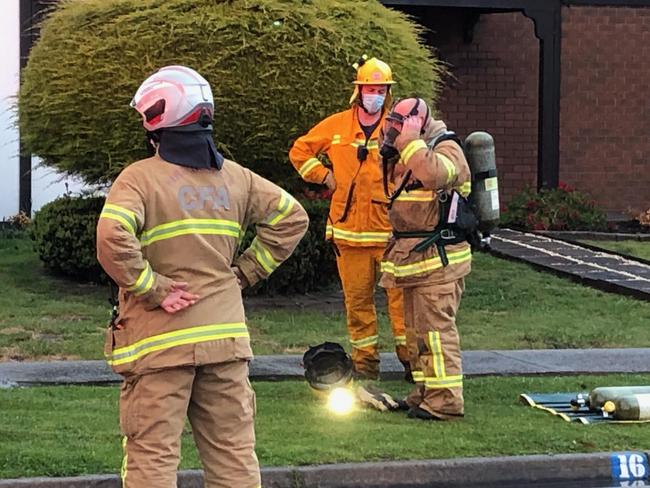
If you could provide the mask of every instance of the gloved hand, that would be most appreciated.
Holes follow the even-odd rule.
[[[391,396],[386,393],[381,391],[375,387],[359,385],[356,388],[356,396],[361,406],[378,410],[382,412],[399,410],[400,406]]]
[[[422,119],[417,116],[408,116],[404,119],[400,133],[395,140],[395,146],[400,152],[412,141],[421,138]]]

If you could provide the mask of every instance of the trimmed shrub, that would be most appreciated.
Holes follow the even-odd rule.
[[[104,197],[92,196],[75,197],[71,196],[64,196],[45,205],[35,214],[32,227],[32,237],[35,242],[35,248],[46,269],[54,273],[84,281],[105,282],[106,278],[104,273],[96,258],[96,223],[104,203]]]
[[[96,223],[104,203],[104,197],[81,197],[65,196],[46,205],[35,215],[32,228],[32,234],[39,257],[47,269],[55,274],[86,281],[105,282],[107,278],[96,259]],[[301,201],[310,216],[310,225],[308,231],[292,256],[275,271],[268,280],[262,282],[249,292],[270,294],[283,293],[303,293],[326,287],[337,279],[336,266],[331,245],[324,240],[328,204],[326,200]],[[254,236],[254,228],[249,228],[242,241],[242,248],[247,248]]]
[[[44,163],[68,174],[76,175],[89,183],[109,183],[128,164],[145,156],[144,133],[139,115],[127,105],[141,82],[151,73],[164,65],[183,64],[198,70],[211,84],[216,104],[215,138],[226,155],[290,190],[299,178],[288,162],[287,152],[293,140],[325,116],[347,107],[355,72],[351,65],[363,53],[383,59],[392,66],[397,83],[394,88],[396,96],[416,93],[433,102],[440,90],[439,78],[444,69],[417,40],[423,29],[402,13],[383,7],[377,0],[267,0],[258,3],[245,0],[62,0],[42,24],[41,37],[31,51],[19,96],[19,122],[25,149],[42,158]]]
[[[501,216],[501,225],[524,230],[591,230],[598,231],[607,229],[606,214],[596,207],[595,201],[585,194],[574,189],[563,183],[556,189],[542,189],[538,191],[532,188],[528,188],[513,197]]]

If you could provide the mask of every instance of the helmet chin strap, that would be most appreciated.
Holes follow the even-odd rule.
[[[359,93],[358,104],[363,111],[367,114],[370,115],[374,115],[370,113],[369,113],[365,107],[363,103],[363,95],[360,89]]]

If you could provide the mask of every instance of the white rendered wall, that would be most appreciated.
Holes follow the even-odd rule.
[[[12,125],[15,123],[12,110],[13,98],[17,93],[19,82],[19,0],[0,0],[0,54],[0,219],[17,214],[19,206],[19,151],[18,130]]]
[[[19,0],[0,0],[0,220],[16,214],[19,209],[19,134],[15,125],[14,99],[19,89],[20,49],[20,23]],[[32,158],[32,211],[34,212],[50,201],[65,193],[67,182],[69,191],[77,192],[85,187],[78,180],[68,177],[64,177],[48,168],[40,168],[38,158]]]

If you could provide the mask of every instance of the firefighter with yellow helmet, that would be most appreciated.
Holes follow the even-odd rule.
[[[382,176],[379,163],[377,138],[386,112],[385,108],[391,105],[390,87],[395,84],[390,67],[381,60],[364,56],[355,65],[357,72],[349,109],[334,114],[321,121],[306,134],[298,138],[289,152],[290,161],[305,181],[325,185],[333,192],[329,212],[326,238],[332,241],[337,255],[337,264],[344,294],[349,336],[352,347],[352,358],[356,376],[373,379],[379,376],[379,364],[377,318],[374,300],[374,292],[378,277],[380,261],[391,231],[387,215],[387,202],[382,189]],[[404,366],[409,379],[410,373],[405,344],[402,290],[390,287],[387,291],[388,307],[397,355]],[[332,166],[328,168],[320,159],[326,155]]]

